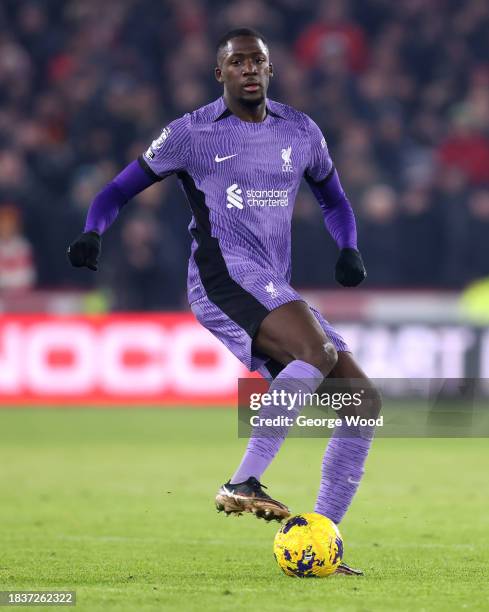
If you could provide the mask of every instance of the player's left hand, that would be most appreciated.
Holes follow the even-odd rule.
[[[346,287],[353,287],[358,285],[366,278],[367,274],[361,255],[356,249],[350,248],[343,248],[336,264],[335,273],[335,278],[338,283]]]

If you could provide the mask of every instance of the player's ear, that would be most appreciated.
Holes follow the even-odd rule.
[[[273,64],[271,63],[269,63],[269,76],[272,77],[274,76]]]
[[[222,71],[220,67],[215,67],[214,73],[215,75],[216,80],[221,83],[223,82],[222,77]]]

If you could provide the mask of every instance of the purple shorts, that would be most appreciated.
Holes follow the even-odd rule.
[[[298,293],[283,280],[275,278],[271,281],[262,283],[253,287],[253,299],[247,300],[240,299],[239,295],[235,295],[236,300],[220,300],[221,307],[216,305],[207,295],[191,303],[191,308],[198,321],[229,349],[251,372],[257,370],[266,378],[274,377],[277,373],[276,368],[281,365],[266,356],[253,351],[252,346],[253,337],[262,321],[269,312],[286,303],[297,300],[304,301]],[[350,351],[347,345],[341,336],[316,309],[309,307],[312,311],[325,333],[331,340],[337,351]],[[238,289],[243,291],[242,286]]]

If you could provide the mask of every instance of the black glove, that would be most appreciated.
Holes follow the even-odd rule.
[[[335,278],[338,283],[346,287],[353,287],[358,285],[366,278],[367,274],[360,253],[356,249],[348,248],[343,248],[340,253],[335,269]]]
[[[92,231],[81,234],[68,248],[67,255],[72,266],[77,267],[86,267],[93,271],[97,271],[98,267],[98,261],[101,251],[101,238],[96,232]]]

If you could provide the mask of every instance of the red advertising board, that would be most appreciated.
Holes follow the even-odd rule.
[[[189,313],[138,314],[92,316],[7,315],[0,317],[0,406],[21,405],[52,405],[67,407],[83,405],[236,405],[238,378],[250,377],[244,366]],[[370,377],[375,379],[460,378],[468,377],[489,380],[489,330],[466,325],[419,323],[375,324],[335,322],[335,327],[343,335],[356,358]]]
[[[159,405],[192,404],[231,404],[236,398],[238,378],[247,374],[243,365],[218,341],[189,314],[178,314],[86,316],[3,316],[0,320],[0,405],[25,404],[73,406],[83,404],[113,404],[136,405],[140,403]]]

